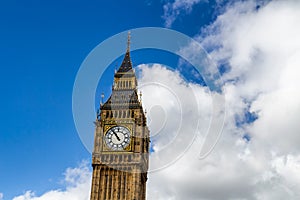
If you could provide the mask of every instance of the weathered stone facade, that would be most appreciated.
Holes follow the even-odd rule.
[[[92,157],[93,174],[92,179],[91,200],[142,200],[146,199],[146,186],[149,155],[149,130],[146,124],[146,119],[140,99],[138,97],[137,88],[137,82],[130,58],[129,43],[128,41],[128,48],[122,63],[120,67],[114,76],[114,82],[111,95],[105,103],[100,105],[100,109],[97,115],[95,134],[94,150]],[[130,138],[126,139],[122,131],[112,131],[110,136],[105,138],[108,131],[113,129],[117,130],[123,127],[129,131]],[[108,139],[111,145],[106,144]]]

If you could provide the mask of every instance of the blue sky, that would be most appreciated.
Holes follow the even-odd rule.
[[[67,167],[75,166],[83,160],[90,160],[91,156],[82,144],[76,132],[72,116],[72,92],[75,76],[83,60],[92,49],[102,41],[111,36],[125,30],[146,26],[164,27],[163,6],[167,1],[142,1],[138,0],[132,1],[43,1],[32,0],[28,1],[0,1],[0,23],[1,27],[0,48],[1,71],[0,75],[1,99],[0,172],[0,192],[4,193],[4,199],[9,199],[28,190],[34,190],[38,195],[52,188],[60,187],[60,181],[62,174]],[[213,3],[201,3],[195,8],[199,11],[189,15],[182,15],[179,20],[175,21],[172,28],[191,36],[195,35],[203,25],[208,24],[213,16]],[[155,59],[155,51],[150,54],[136,52],[137,63],[160,62],[170,63],[166,53],[159,60]],[[140,55],[146,57],[141,59]]]
[[[185,154],[175,163],[155,173],[149,173],[148,200],[188,199],[207,199],[211,200],[228,199],[300,199],[300,151],[299,146],[300,94],[299,87],[300,45],[299,34],[300,2],[293,0],[281,0],[277,1],[263,0],[177,0],[85,1],[40,1],[36,0],[22,1],[0,1],[0,58],[1,62],[0,85],[1,96],[0,157],[0,200],[38,200],[70,200],[87,200],[91,170],[90,161],[91,155],[81,142],[74,124],[72,109],[72,93],[76,75],[83,61],[98,44],[110,37],[121,32],[142,27],[165,27],[184,33],[199,42],[219,68],[223,81],[221,85],[221,94],[209,90],[197,76],[193,68],[173,54],[159,50],[145,49],[132,52],[132,59],[134,66],[145,63],[139,67],[139,82],[146,85],[148,80],[159,82],[172,88],[172,93],[164,88],[145,88],[143,103],[148,106],[158,101],[153,89],[163,97],[157,114],[164,112],[167,122],[177,114],[179,106],[168,107],[170,101],[176,102],[173,94],[186,106],[181,116],[190,123],[182,123],[182,129],[176,137],[183,141],[195,131],[191,126],[195,120],[201,119],[201,131],[197,132],[196,139]],[[212,152],[204,159],[199,160],[196,154],[206,139],[205,130],[215,129],[210,124],[213,107],[216,113],[227,113],[219,140]],[[171,148],[177,140],[166,148],[164,146],[178,124],[176,119],[166,126],[165,134],[155,136],[155,142],[152,146],[151,162],[160,165],[164,160],[159,157],[166,154],[167,158],[175,158],[182,145]],[[103,90],[108,98],[114,67],[121,62],[122,56],[109,66],[103,76],[97,89],[96,102],[100,99],[99,95]],[[219,99],[220,95],[226,99],[226,109],[212,103],[213,98]],[[192,46],[187,48],[185,53],[192,58],[195,51]],[[161,64],[177,69],[179,73],[172,71]],[[126,51],[126,37],[122,47]],[[148,63],[159,63],[154,66]],[[155,128],[155,123],[149,128]],[[197,102],[197,108],[193,103]]]

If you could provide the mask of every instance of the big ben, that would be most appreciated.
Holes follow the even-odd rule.
[[[92,162],[93,172],[92,177],[91,200],[142,200],[146,199],[146,188],[147,174],[149,162],[149,130],[146,123],[146,118],[137,89],[137,79],[132,64],[130,56],[130,33],[128,33],[128,40],[127,49],[122,63],[114,75],[114,78],[111,95],[106,102],[101,104],[95,123],[94,150],[93,149]]]

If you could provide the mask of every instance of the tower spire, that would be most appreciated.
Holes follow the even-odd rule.
[[[131,33],[132,32],[128,31],[127,44],[127,49],[123,60],[121,65],[117,71],[117,73],[121,73],[128,72],[130,70],[132,70],[132,65],[130,57],[130,47]]]
[[[132,32],[128,31],[127,44],[127,52],[130,52],[130,45],[131,33]]]

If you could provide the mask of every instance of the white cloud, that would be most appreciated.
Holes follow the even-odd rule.
[[[234,85],[229,85],[226,90],[227,100],[229,109],[228,116],[222,137],[215,149],[205,160],[198,160],[197,158],[203,139],[203,133],[198,132],[196,140],[187,152],[176,162],[167,167],[149,174],[148,191],[147,195],[149,199],[242,199],[281,199],[284,197],[291,199],[297,199],[300,178],[292,175],[299,170],[300,162],[299,157],[291,155],[285,157],[274,155],[265,147],[263,141],[256,142],[254,137],[249,143],[243,139],[244,129],[235,125],[235,115],[242,115],[244,109],[247,105],[242,102],[237,102],[235,98],[239,97],[238,91]],[[143,75],[139,81],[140,86],[150,84],[150,86],[140,88],[143,92],[145,107],[150,108],[154,105],[161,105],[165,110],[167,116],[172,116],[177,113],[169,106],[163,107],[165,101],[172,100],[173,96],[164,91],[164,87],[154,87],[155,84],[159,83],[172,88],[172,90],[183,105],[189,104],[191,95],[187,92],[192,85],[185,82],[181,79],[177,72],[173,72],[162,66],[157,64],[152,66],[144,65],[140,66]],[[175,155],[184,147],[185,143],[179,144],[175,142],[176,145],[170,144],[166,147],[162,149],[158,148],[151,156],[151,163],[153,168],[160,164],[166,164],[165,160],[168,155],[170,159],[178,158]],[[211,110],[210,96],[206,89],[198,85],[193,86],[198,98],[202,98],[200,102],[201,118],[204,119],[203,127],[209,124],[209,118]],[[191,123],[183,123],[180,130],[185,136],[178,133],[175,140],[179,140],[184,141],[185,137],[193,137],[193,133],[189,127]],[[183,118],[190,122],[196,121],[199,116],[195,111],[189,112],[189,108],[197,110],[193,106],[188,107],[186,112],[181,113]],[[154,142],[154,146],[159,146],[173,134],[169,135],[160,134],[158,140]],[[163,132],[169,133],[172,128],[165,126]],[[176,121],[168,122],[176,127]],[[148,113],[148,119],[152,115]]]
[[[180,160],[169,167],[154,173],[150,173],[148,199],[256,199],[260,200],[295,199],[300,199],[300,179],[298,175],[300,171],[300,137],[299,133],[300,129],[300,94],[299,88],[300,82],[298,75],[300,71],[300,25],[300,1],[276,1],[263,4],[258,8],[256,1],[245,1],[229,4],[224,13],[217,18],[215,22],[205,28],[197,38],[206,48],[213,59],[220,65],[226,65],[229,69],[222,77],[225,81],[223,89],[227,105],[227,117],[222,137],[213,152],[205,160],[197,160],[195,155],[201,145],[202,136],[200,132],[196,141]],[[152,76],[151,72],[145,70],[144,80],[151,80],[162,79],[176,91],[188,84],[182,81],[173,81],[165,72],[163,68],[155,68],[156,72],[160,77]],[[255,112],[258,118],[254,122],[248,121],[245,116],[246,112]],[[191,134],[186,123],[183,129],[186,135]],[[250,134],[251,139],[249,142],[242,137],[246,133]],[[209,108],[204,106],[199,110],[205,113],[209,113]],[[190,116],[186,119],[193,120],[195,116]],[[199,85],[199,94],[207,94],[202,92]],[[166,152],[172,157],[172,150]],[[152,159],[156,157],[156,152],[152,155]],[[189,102],[184,97],[180,99]],[[237,124],[237,118],[241,123]],[[177,153],[177,147],[173,151]]]
[[[210,26],[206,28],[207,36],[201,39],[203,45],[211,49],[210,55],[220,64],[226,64],[230,66],[230,71],[222,76],[226,81],[235,80],[233,86],[239,95],[236,100],[250,102],[250,110],[258,114],[259,118],[249,130],[254,136],[264,140],[269,147],[282,153],[295,152],[299,153],[299,148],[297,144],[300,142],[300,137],[298,133],[300,127],[297,122],[300,118],[299,109],[299,104],[300,98],[298,85],[300,84],[300,80],[297,76],[300,71],[300,61],[299,57],[300,53],[300,40],[298,36],[300,33],[299,21],[300,15],[300,3],[297,1],[281,1],[271,2],[257,11],[255,1],[249,1],[242,3],[236,3],[231,7]]]
[[[191,12],[194,5],[195,5],[202,1],[200,0],[175,0],[175,1],[171,3],[171,2],[166,3],[163,7],[164,11],[163,19],[165,20],[165,26],[167,27],[171,27],[173,23],[180,14],[189,13]],[[206,3],[206,0],[205,1]]]
[[[64,180],[65,185],[65,189],[61,189],[53,190],[47,192],[39,196],[36,196],[34,192],[30,191],[26,191],[24,194],[13,198],[13,200],[88,200],[90,196],[91,178],[91,172],[90,172],[86,162],[83,162],[79,167],[75,168],[68,168],[65,173]]]
[[[152,144],[155,152],[151,157],[151,170],[156,170],[178,159],[193,142],[195,137],[201,133],[203,138],[208,129],[211,116],[212,104],[210,94],[207,88],[185,82],[178,72],[173,72],[169,70],[164,66],[157,64],[152,65],[140,65],[141,75],[139,79],[139,88],[143,93],[143,103],[148,112],[148,125],[149,125],[152,138]],[[200,98],[202,104],[197,104]]]
[[[0,200],[4,199],[3,198],[3,193],[0,193]]]
[[[160,65],[157,64],[152,66],[141,65],[142,75],[139,81],[139,85],[146,85],[150,84],[150,86],[141,88],[144,98],[144,105],[148,108],[158,104],[164,108],[167,116],[172,116],[169,126],[165,126],[162,133],[168,133],[168,136],[161,134],[158,140],[154,141],[154,149],[156,150],[151,156],[150,165],[151,163],[150,171],[160,166],[178,158],[178,154],[183,152],[183,156],[176,162],[167,167],[149,174],[148,199],[216,199],[253,198],[254,184],[255,179],[266,167],[263,158],[254,158],[249,149],[248,143],[242,139],[242,130],[238,129],[234,126],[232,121],[227,122],[223,136],[220,142],[208,158],[201,160],[197,159],[199,153],[207,130],[209,126],[212,109],[211,96],[216,94],[210,94],[206,87],[185,82],[177,72],[173,72]],[[171,89],[181,103],[181,105],[184,111],[179,116],[176,110],[177,106],[164,106],[164,102],[168,104],[173,98],[168,92],[164,92],[164,87],[152,87],[157,83],[161,84]],[[169,134],[178,123],[172,118],[176,116],[185,120],[178,129],[176,135]],[[164,148],[155,148],[156,144],[160,147],[165,140],[170,141],[170,137],[177,137]],[[199,129],[191,126],[201,118]],[[190,141],[194,142],[186,152],[181,151],[187,148]],[[150,113],[147,118],[152,118]],[[199,104],[193,104],[194,100]],[[232,114],[229,118],[235,116]],[[154,119],[160,121],[162,119]],[[196,133],[196,140],[194,137]]]

